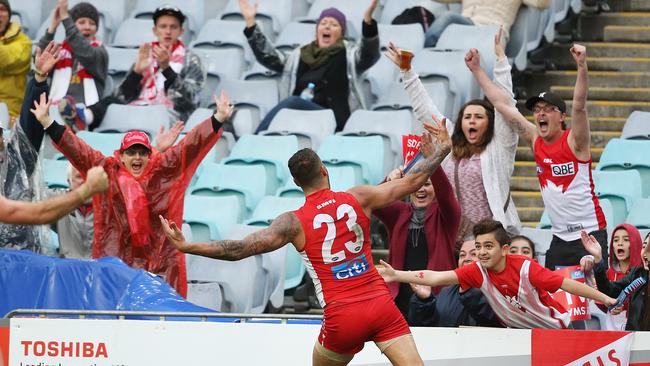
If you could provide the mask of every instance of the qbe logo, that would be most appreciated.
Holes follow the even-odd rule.
[[[332,271],[333,275],[336,280],[342,280],[351,278],[359,276],[368,271],[369,265],[364,253],[362,255],[341,264],[332,267]]]
[[[556,177],[561,176],[570,176],[575,174],[574,163],[572,162],[567,162],[569,163],[559,164],[552,164],[551,167],[552,175]]]

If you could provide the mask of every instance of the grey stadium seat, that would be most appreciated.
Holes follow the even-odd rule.
[[[238,50],[242,53],[241,57],[245,59],[248,64],[254,62],[254,56],[243,32],[246,23],[242,21],[226,21],[215,19],[211,19],[202,27],[198,35],[191,45],[192,48],[234,48]]]
[[[217,96],[222,89],[230,96],[231,102],[235,105],[238,110],[245,109],[252,109],[253,117],[257,122],[266,115],[271,108],[278,104],[279,96],[276,81],[266,80],[253,80],[249,81],[230,79],[226,79],[220,83],[216,91]]]
[[[628,139],[640,139],[645,140],[650,139],[650,112],[638,111],[633,111],[628,117],[622,131],[621,138]]]
[[[152,139],[159,131],[161,126],[169,129],[170,121],[170,116],[167,111],[167,108],[163,105],[137,106],[113,104],[110,105],[100,126],[95,129],[96,132],[125,132],[133,130],[138,130],[146,132]]]
[[[305,45],[313,41],[315,32],[313,24],[297,22],[291,22],[285,26],[275,42],[275,47],[285,52],[289,52],[297,47]]]
[[[495,26],[478,26],[470,25],[450,24],[443,32],[440,37],[435,49],[452,50],[458,50],[466,52],[471,48],[476,48],[480,51],[482,65],[490,77],[492,76],[495,61],[494,48],[494,36],[499,28]]]
[[[333,134],[336,128],[336,121],[332,109],[316,110],[297,110],[285,108],[279,111],[270,123],[268,130],[263,132],[264,135],[274,135],[278,134],[283,135],[290,134],[298,136],[301,147],[310,147],[316,151],[325,137]]]
[[[136,48],[140,47],[144,43],[151,42],[156,40],[156,38],[152,31],[153,22],[149,19],[136,19],[130,18],[124,20],[118,28],[115,33],[112,45],[114,46]]]
[[[254,2],[258,4],[256,20],[265,30],[273,30],[266,33],[272,41],[291,20],[292,0],[257,0]],[[243,20],[237,0],[229,0],[224,10],[219,16],[220,19],[227,20]]]
[[[134,48],[125,48],[106,46],[106,49],[109,57],[108,74],[113,78],[114,88],[118,87],[124,79],[134,63],[138,54],[138,49]]]

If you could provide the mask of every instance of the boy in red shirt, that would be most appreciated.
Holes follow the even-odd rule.
[[[465,266],[452,271],[397,271],[382,261],[384,268],[377,269],[387,282],[397,281],[432,286],[440,286],[460,284],[463,289],[480,288],[496,315],[504,326],[515,328],[568,328],[570,324],[570,315],[563,306],[553,300],[549,292],[554,292],[561,288],[570,293],[602,302],[607,305],[612,305],[617,301],[586,285],[563,277],[543,267],[528,257],[508,254],[510,239],[500,222],[489,219],[485,219],[475,225],[473,232],[476,239],[476,248],[479,259],[475,264]]]

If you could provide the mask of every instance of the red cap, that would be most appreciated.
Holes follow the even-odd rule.
[[[120,147],[120,151],[123,151],[135,145],[142,145],[151,151],[152,149],[149,138],[147,134],[141,131],[130,131],[125,134]]]

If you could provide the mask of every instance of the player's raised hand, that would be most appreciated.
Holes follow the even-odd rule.
[[[380,260],[380,265],[376,267],[379,273],[385,281],[386,282],[394,282],[396,279],[396,273],[393,267],[391,266],[387,263],[382,260]]]
[[[188,245],[182,232],[176,224],[175,222],[167,220],[161,215],[159,215],[162,227],[165,234],[169,240],[174,246],[178,250],[182,252],[186,251]]]

